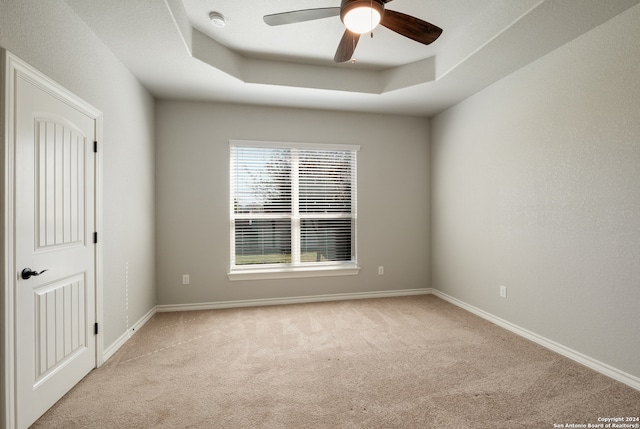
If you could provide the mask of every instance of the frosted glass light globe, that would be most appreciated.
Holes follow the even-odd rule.
[[[344,15],[343,21],[346,27],[352,32],[360,34],[367,33],[373,30],[381,21],[381,15],[377,10],[366,6],[360,6],[362,7],[357,7],[350,10]]]

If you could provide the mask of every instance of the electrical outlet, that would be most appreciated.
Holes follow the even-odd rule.
[[[501,285],[500,288],[500,297],[505,298],[507,298],[507,287]]]
[[[384,266],[379,266],[378,269],[378,275],[384,275]]]
[[[189,285],[190,283],[190,278],[189,274],[183,274],[182,279],[182,284],[185,285]]]

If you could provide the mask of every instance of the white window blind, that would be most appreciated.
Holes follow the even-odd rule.
[[[346,264],[356,265],[356,162],[357,146],[275,144],[260,142],[231,142],[230,146],[231,164],[231,271],[251,269],[287,269],[299,267],[339,267]]]

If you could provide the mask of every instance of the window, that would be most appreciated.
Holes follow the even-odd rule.
[[[231,251],[231,267],[229,278],[233,280],[308,276],[357,274],[356,243],[356,156],[359,146],[335,145],[318,145],[260,142],[230,141]]]

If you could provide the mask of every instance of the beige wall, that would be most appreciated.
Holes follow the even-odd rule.
[[[136,322],[155,306],[154,223],[154,100],[135,78],[62,0],[0,0],[0,45],[63,85],[104,113],[104,139],[101,143],[100,155],[103,159],[103,230],[99,235],[104,244],[104,344],[106,349],[126,332],[127,326]]]
[[[428,120],[420,118],[217,104],[159,101],[156,110],[157,153],[156,158],[157,267],[158,299],[159,305],[214,302],[422,288],[429,287],[429,177]],[[227,274],[229,267],[229,139],[357,144],[362,146],[358,156],[358,261],[362,269],[358,276],[260,281],[228,281]],[[182,286],[182,274],[190,274],[191,285]],[[385,276],[377,276],[378,265],[385,266]]]
[[[618,17],[508,77],[432,119],[432,285],[440,291],[632,375],[640,378],[640,84],[640,6],[636,6]],[[499,298],[499,285],[508,286],[508,299]]]

